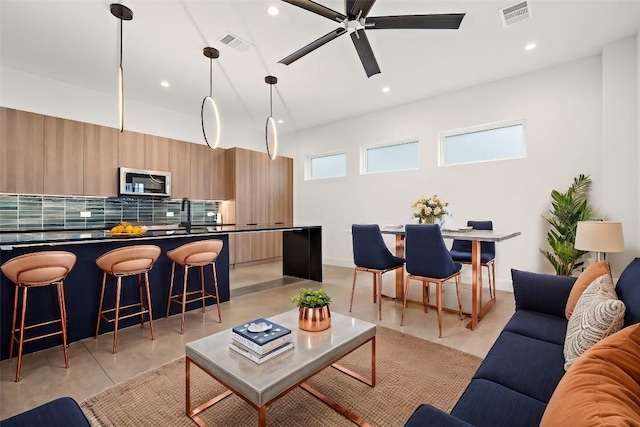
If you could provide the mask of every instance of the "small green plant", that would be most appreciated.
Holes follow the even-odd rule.
[[[553,252],[540,250],[555,269],[557,275],[570,276],[576,267],[576,263],[585,252],[577,250],[574,246],[578,221],[586,221],[591,219],[593,215],[592,209],[588,204],[588,194],[591,183],[590,176],[581,174],[575,180],[565,193],[561,193],[556,190],[551,191],[552,204],[551,217],[545,218],[551,227],[547,235],[547,240]]]
[[[299,307],[307,307],[311,308],[322,307],[330,304],[331,300],[330,298],[323,289],[314,290],[307,288],[299,289],[298,296],[292,297],[291,302],[296,304],[298,308]]]

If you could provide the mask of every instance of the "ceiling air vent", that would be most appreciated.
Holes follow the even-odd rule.
[[[240,52],[245,52],[250,49],[253,45],[246,41],[231,33],[227,32],[220,40],[220,42]]]
[[[504,27],[506,27],[531,17],[531,13],[530,6],[527,1],[523,1],[502,9],[499,11],[501,20]]]

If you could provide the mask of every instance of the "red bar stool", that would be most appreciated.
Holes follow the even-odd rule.
[[[205,313],[205,298],[214,298],[216,302],[219,320],[221,322],[221,314],[215,262],[221,251],[224,243],[220,240],[214,239],[212,240],[206,240],[185,244],[177,248],[167,252],[167,257],[173,261],[172,265],[170,286],[166,317],[168,317],[172,301],[182,306],[181,319],[181,334],[184,333],[184,321],[186,305],[188,303],[200,300],[202,303],[202,312]],[[187,284],[188,272],[190,267],[200,267],[199,271],[201,286],[201,290],[187,291]],[[175,274],[175,269],[176,263],[184,267],[184,276],[182,293],[173,295],[172,292]],[[205,291],[204,273],[204,266],[211,265],[213,274],[213,282],[215,295],[209,293]],[[187,301],[187,296],[195,294],[200,295]]]
[[[154,245],[135,245],[112,250],[100,256],[96,261],[99,268],[103,270],[103,277],[98,317],[95,337],[97,339],[102,318],[109,323],[114,322],[113,354],[117,353],[118,320],[140,315],[141,327],[144,327],[144,314],[148,314],[152,341],[155,339],[153,327],[153,321],[148,273],[161,253],[161,249]],[[140,302],[120,307],[122,277],[137,276]],[[116,299],[115,308],[103,310],[104,297],[107,275],[113,275],[116,279]],[[138,309],[134,312],[121,316],[119,311],[124,310],[130,311],[130,309]],[[142,276],[144,276],[144,286],[146,293],[146,307],[143,300],[143,291]],[[106,315],[114,311],[113,319]]]
[[[15,381],[20,381],[23,351],[23,343],[59,334],[63,336],[63,348],[65,363],[65,369],[69,367],[67,347],[67,321],[63,282],[75,264],[77,257],[73,253],[61,251],[44,251],[15,257],[4,263],[0,268],[7,278],[16,285],[14,299],[9,358],[11,359],[13,355],[14,342],[18,342],[18,360]],[[35,324],[25,326],[28,289],[42,286],[57,285],[57,296],[60,313],[60,318]],[[61,330],[25,339],[24,334],[25,330],[51,324],[60,322]],[[16,322],[20,290],[22,290],[22,301],[20,313],[20,326],[16,330]]]

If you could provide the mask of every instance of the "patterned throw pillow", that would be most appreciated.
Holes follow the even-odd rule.
[[[568,370],[575,360],[600,340],[620,330],[623,324],[625,311],[625,306],[623,302],[618,300],[613,283],[610,276],[605,274],[594,280],[581,295],[571,316],[568,323],[564,346],[565,370]]]

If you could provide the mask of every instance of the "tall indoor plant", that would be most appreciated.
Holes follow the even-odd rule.
[[[545,220],[552,226],[547,234],[547,240],[553,252],[546,250],[540,250],[554,268],[557,275],[566,276],[571,276],[578,260],[586,252],[575,249],[574,245],[578,221],[586,221],[591,219],[593,215],[593,210],[588,204],[588,194],[592,182],[589,175],[580,174],[573,182],[566,192],[562,193],[556,190],[551,191],[552,204],[551,215]]]

